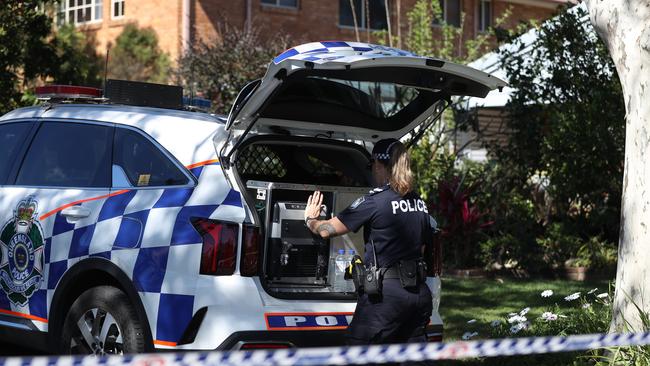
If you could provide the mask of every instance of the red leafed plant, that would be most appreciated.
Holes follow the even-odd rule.
[[[485,220],[486,213],[479,212],[479,208],[471,203],[471,196],[477,192],[481,181],[466,185],[461,177],[454,176],[449,179],[441,180],[438,185],[438,202],[431,205],[433,210],[436,214],[436,218],[440,221],[441,239],[447,247],[452,246],[454,255],[453,260],[456,268],[466,268],[476,265],[476,256],[473,250],[477,244],[481,230],[491,225],[494,222]]]

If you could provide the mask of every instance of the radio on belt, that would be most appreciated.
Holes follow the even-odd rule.
[[[304,224],[304,211],[307,203],[301,202],[293,202],[279,201],[274,204],[270,239],[272,243],[271,249],[275,252],[271,260],[275,267],[273,273],[280,278],[287,277],[314,277],[315,282],[324,282],[327,276],[329,249],[329,241],[311,233]],[[326,219],[328,215],[327,205],[322,205],[319,219]]]

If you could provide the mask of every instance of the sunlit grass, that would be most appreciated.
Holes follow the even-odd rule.
[[[594,288],[598,288],[600,292],[607,292],[609,280],[583,282],[536,279],[456,279],[443,277],[440,310],[444,325],[444,341],[459,340],[464,332],[470,330],[479,332],[477,338],[488,338],[490,322],[496,319],[503,319],[510,313],[519,313],[523,308],[530,307],[528,318],[540,317],[547,307],[557,304],[560,311],[564,311],[568,314],[577,310],[575,304],[565,301],[564,297],[576,292],[586,293]],[[546,290],[553,290],[553,295],[546,298],[542,297],[541,293]],[[470,325],[466,323],[475,318],[476,322]]]

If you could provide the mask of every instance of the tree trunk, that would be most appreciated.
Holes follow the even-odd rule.
[[[366,30],[367,42],[370,43],[370,19],[369,4],[369,0],[365,0],[365,16],[366,16],[365,20],[366,26]]]
[[[385,0],[384,4],[385,6],[386,17],[387,23],[388,43],[390,47],[393,47],[392,36],[391,30],[390,13],[389,1]]]
[[[396,13],[397,33],[397,48],[402,48],[401,31],[401,2],[400,0],[396,0]]]
[[[621,225],[620,232],[613,319],[611,330],[616,331],[626,330],[626,322],[630,322],[627,330],[642,330],[642,324],[634,303],[646,312],[650,311],[650,239],[650,139],[650,106],[647,95],[650,90],[650,3],[646,0],[586,0],[591,20],[600,36],[606,44],[615,64],[622,86],[626,110],[625,166],[622,192]]]
[[[356,12],[353,0],[350,0],[350,4],[352,13],[354,27],[356,40],[358,42],[360,42],[359,32],[359,28],[357,23]]]

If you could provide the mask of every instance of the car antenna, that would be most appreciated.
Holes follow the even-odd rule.
[[[191,77],[190,86],[190,104],[191,106],[195,95],[195,83],[194,62],[191,62],[190,67],[190,79]]]
[[[110,44],[107,45],[105,60],[104,80],[103,81],[103,96],[106,97],[106,93],[107,77],[109,61]]]

